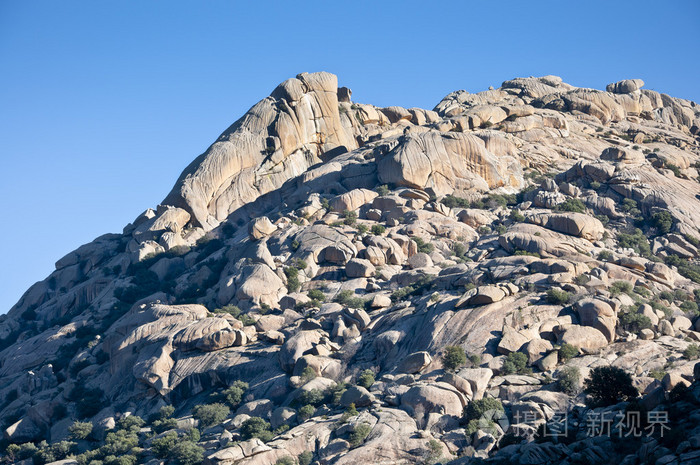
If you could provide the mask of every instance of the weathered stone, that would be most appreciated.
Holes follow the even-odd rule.
[[[432,362],[432,358],[427,352],[421,351],[423,352],[417,352],[410,355],[405,358],[400,362],[398,367],[398,371],[402,373],[407,373],[411,374],[420,372]]]

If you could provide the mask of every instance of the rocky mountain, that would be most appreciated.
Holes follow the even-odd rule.
[[[555,76],[517,78],[482,93],[452,92],[430,110],[357,104],[333,74],[321,72],[286,80],[238,120],[185,169],[161,205],[140,215],[119,234],[106,234],[59,259],[52,275],[31,287],[0,322],[0,414],[5,462],[83,464],[363,464],[445,463],[581,464],[700,464],[700,319],[700,107],[695,103],[645,89],[639,78],[610,84],[605,91],[573,87]]]

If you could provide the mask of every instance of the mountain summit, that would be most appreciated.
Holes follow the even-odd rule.
[[[573,87],[555,76],[516,78],[485,92],[453,91],[431,110],[359,104],[333,74],[320,72],[290,78],[255,105],[186,168],[160,206],[142,213],[119,234],[106,234],[61,258],[51,276],[31,287],[0,322],[0,413],[6,462],[101,464],[168,463],[224,465],[470,463],[698,463],[700,459],[700,364],[700,310],[700,108],[696,103],[647,90],[640,78],[611,83],[605,91]],[[589,428],[592,415],[628,416],[630,412],[674,431],[670,439],[648,430],[621,443],[615,436],[631,429],[622,421],[605,434]]]

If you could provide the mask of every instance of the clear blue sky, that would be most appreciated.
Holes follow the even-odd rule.
[[[353,89],[354,100],[382,106],[395,105],[432,108],[445,94],[460,88],[475,92],[517,76],[557,74],[573,85],[600,88],[622,78],[643,78],[649,88],[700,102],[700,1],[449,2],[327,2],[140,1],[1,0],[0,5],[0,196],[2,211],[0,234],[0,313],[6,312],[33,282],[46,278],[58,257],[106,232],[117,232],[147,207],[154,207],[165,196],[183,168],[254,103],[267,95],[278,83],[301,72],[326,70],[340,75],[340,83]]]

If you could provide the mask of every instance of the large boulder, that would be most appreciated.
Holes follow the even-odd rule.
[[[420,372],[432,362],[432,357],[426,352],[422,351],[411,354],[404,359],[400,362],[398,367],[398,371],[404,373],[412,374]]]
[[[607,345],[608,341],[601,331],[595,328],[587,326],[583,326],[571,324],[566,324],[554,328],[554,332],[557,337],[557,343],[562,344],[567,343],[579,348],[586,353],[595,353]]]
[[[341,213],[345,211],[352,211],[356,210],[362,206],[369,203],[378,196],[378,193],[374,191],[366,189],[354,189],[332,199],[329,204],[332,211]]]
[[[627,94],[631,93],[640,89],[644,86],[644,81],[640,79],[628,79],[609,84],[605,87],[608,92],[619,94]]]
[[[315,331],[300,331],[285,342],[280,349],[279,356],[280,365],[283,370],[290,372],[293,370],[296,363],[304,354],[320,342],[321,336],[319,332]]]
[[[531,223],[559,232],[593,241],[601,239],[605,233],[605,229],[602,223],[598,219],[582,213],[566,212],[560,213],[541,213],[527,216],[526,220]]]
[[[610,343],[615,339],[616,316],[612,307],[607,303],[602,300],[591,298],[581,300],[576,303],[575,307],[577,311],[581,325],[594,327],[600,331]]]

